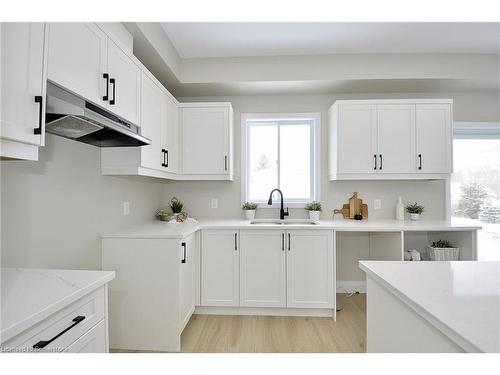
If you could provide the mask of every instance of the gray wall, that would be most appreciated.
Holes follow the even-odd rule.
[[[164,184],[155,180],[130,177],[118,177],[100,176],[100,148],[49,135],[46,140],[47,146],[40,149],[39,162],[17,161],[1,161],[2,234],[1,238],[2,252],[1,256],[2,266],[89,269],[100,269],[101,264],[100,245],[100,232],[112,231],[154,219],[155,211],[162,201]],[[131,208],[130,216],[122,216],[122,201],[129,201]]]
[[[327,157],[326,128],[327,110],[335,100],[353,98],[408,98],[427,97],[453,98],[455,102],[454,113],[455,121],[500,121],[498,109],[498,96],[494,94],[481,94],[465,93],[423,94],[410,93],[412,94],[373,95],[343,95],[339,94],[319,95],[249,96],[180,98],[179,101],[231,101],[234,109],[234,152],[235,180],[231,182],[172,182],[165,186],[165,205],[173,195],[184,201],[186,209],[192,216],[200,219],[219,218],[242,218],[243,214],[240,208],[241,200],[240,168],[241,162],[240,121],[242,113],[289,112],[321,112],[322,123],[321,162],[322,177],[321,184],[321,200],[324,207],[322,219],[332,218],[333,208],[341,208],[355,190],[369,206],[369,218],[393,218],[395,206],[398,196],[402,196],[405,202],[420,201],[427,207],[422,219],[443,219],[445,214],[445,204],[444,197],[445,187],[443,181],[360,181],[356,182],[342,181],[331,182],[327,180]],[[257,217],[266,217],[279,215],[274,209],[262,209],[257,211]],[[307,213],[302,209],[295,209],[290,211],[292,217],[306,217]],[[382,199],[382,207],[379,211],[373,209],[373,199]],[[211,208],[211,198],[219,198],[219,206],[216,210]]]

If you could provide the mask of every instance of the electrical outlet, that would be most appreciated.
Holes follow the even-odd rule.
[[[211,208],[214,209],[218,208],[218,199],[216,198],[212,198],[211,201]]]
[[[130,214],[130,202],[126,201],[127,202],[123,202],[123,215],[126,216]]]
[[[381,200],[379,199],[375,199],[374,202],[374,210],[378,210],[381,209]]]

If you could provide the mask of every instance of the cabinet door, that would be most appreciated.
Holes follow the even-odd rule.
[[[416,160],[418,173],[452,173],[451,158],[452,149],[451,145],[452,139],[451,108],[451,104],[416,104]]]
[[[35,145],[43,145],[44,141],[45,109],[45,93],[46,89],[45,78],[45,25],[41,23],[1,23],[1,95],[0,134],[2,138]],[[41,129],[40,134],[35,134],[34,129]]]
[[[161,170],[164,170],[163,163],[163,154],[162,150],[161,137],[162,119],[163,92],[147,75],[143,74],[141,86],[142,101],[141,108],[141,135],[151,140],[151,144],[140,147],[141,155],[141,165],[144,167]]]
[[[164,169],[170,172],[177,173],[178,169],[179,155],[179,150],[178,146],[179,142],[179,109],[176,102],[166,94],[164,94],[165,100],[165,121],[162,125],[162,136],[164,147],[166,154],[166,165]]]
[[[101,106],[107,105],[103,98],[106,88],[106,80],[102,77],[106,70],[107,37],[94,23],[49,23],[48,79],[57,84]]]
[[[239,306],[239,256],[238,231],[228,230],[202,230],[201,257],[201,305],[206,306]]]
[[[415,105],[402,105],[377,105],[377,143],[378,149],[377,153],[378,161],[377,168],[380,173],[415,173]]]
[[[110,79],[114,79],[114,83],[110,81],[109,90],[109,96],[108,107],[112,112],[135,124],[140,125],[140,105],[141,71],[134,61],[113,42],[109,39],[108,44],[108,67]]]
[[[194,272],[195,262],[194,256],[196,243],[195,239],[195,235],[192,235],[181,242],[181,257],[180,280],[180,317],[181,331],[188,322],[194,310],[195,304],[195,276]]]
[[[339,106],[338,133],[338,169],[339,173],[376,173],[374,155],[376,155],[376,105],[365,105],[343,104]]]
[[[287,232],[287,307],[306,308],[333,308],[334,294],[334,282],[333,231],[292,230]]]
[[[280,230],[240,230],[240,245],[241,249],[240,262],[240,305],[250,307],[286,307],[285,262],[285,232]]]
[[[208,107],[206,108],[182,108],[182,153],[183,173],[188,174],[228,174],[229,168],[229,109],[226,107]]]
[[[69,353],[107,353],[108,351],[106,336],[106,325],[105,320],[101,320],[101,321],[79,338],[63,351]]]

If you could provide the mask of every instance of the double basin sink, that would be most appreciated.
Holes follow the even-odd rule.
[[[278,225],[276,226],[283,225],[314,225],[318,224],[318,222],[310,220],[311,219],[286,219],[282,220],[278,219],[255,219],[251,221],[250,222],[251,225]]]

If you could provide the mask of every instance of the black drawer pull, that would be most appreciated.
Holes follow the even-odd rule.
[[[377,168],[377,156],[378,155],[374,154],[374,170],[378,169]]]
[[[423,155],[419,154],[418,153],[419,163],[418,169],[421,170],[422,168],[422,156]]]
[[[108,101],[109,97],[109,75],[108,73],[104,73],[103,76],[104,79],[106,79],[106,95],[103,96],[103,101]]]
[[[52,338],[50,340],[46,341],[40,341],[33,345],[34,350],[35,349],[41,349],[43,348],[52,342],[71,329],[81,322],[85,319],[85,316],[77,316],[72,320],[73,324],[68,327]]]
[[[382,154],[378,155],[380,156],[380,166],[379,168],[381,171],[383,167],[383,163]]]
[[[34,129],[34,134],[37,135],[42,134],[42,121],[43,103],[43,97],[41,96],[36,96],[35,95],[34,100],[36,103],[39,103],[39,121],[38,127]]]
[[[116,83],[114,78],[110,78],[109,82],[113,85],[113,91],[112,89],[113,95],[113,99],[112,99],[109,101],[110,105],[115,105],[116,101]]]

